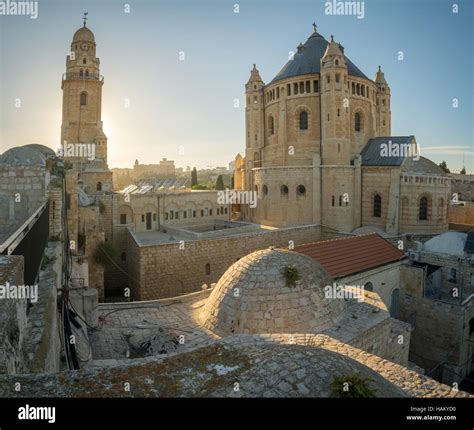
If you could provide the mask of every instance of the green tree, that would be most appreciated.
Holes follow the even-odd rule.
[[[464,166],[460,172],[460,174],[466,175],[464,174],[466,174],[466,170]]]
[[[450,173],[450,171],[448,167],[447,168],[447,164],[446,161],[443,160],[439,165],[439,167],[441,167],[445,173]]]
[[[194,185],[195,186],[198,184],[197,171],[195,166],[191,172],[191,189]]]
[[[216,184],[216,190],[224,190],[225,188],[222,174],[217,177]]]

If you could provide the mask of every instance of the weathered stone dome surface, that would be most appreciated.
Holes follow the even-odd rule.
[[[296,332],[315,333],[335,325],[345,308],[345,301],[340,299],[325,299],[323,288],[327,285],[332,285],[333,280],[319,264],[311,258],[295,252],[271,248],[251,253],[233,264],[223,275],[209,297],[200,315],[201,321],[206,328],[222,336],[234,333],[287,333]],[[296,268],[299,278],[294,286],[287,286],[287,277],[283,274],[288,267]]]
[[[73,37],[73,43],[76,42],[94,42],[95,44],[95,39],[94,35],[91,30],[84,26],[82,27],[76,31]]]
[[[56,154],[53,149],[44,145],[38,144],[33,144],[35,143],[31,144],[24,145],[25,148],[28,148],[36,151],[40,153],[45,159],[54,158],[56,157]]]
[[[27,147],[14,147],[4,152],[0,157],[0,164],[11,166],[45,166],[45,160],[41,153],[37,151]]]

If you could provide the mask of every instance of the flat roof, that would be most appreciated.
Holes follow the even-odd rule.
[[[233,236],[254,234],[276,229],[275,228],[256,224],[253,224],[254,228],[253,230],[249,230],[245,227],[253,225],[247,222],[245,226],[238,226],[216,230],[217,231],[210,230],[207,232],[195,232],[186,229],[186,226],[177,227],[173,226],[169,227],[170,231],[165,232],[153,230],[154,231],[136,232],[129,230],[132,235],[139,246],[147,246],[164,244],[194,241],[218,239]],[[219,231],[218,235],[212,234]],[[205,234],[209,232],[209,236]]]

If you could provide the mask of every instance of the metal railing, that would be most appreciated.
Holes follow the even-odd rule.
[[[9,255],[22,255],[24,258],[24,281],[25,285],[34,285],[39,271],[49,234],[49,204],[46,202],[37,209],[4,243],[0,244],[0,254]]]
[[[104,77],[102,75],[98,74],[88,74],[90,75],[81,74],[77,72],[66,72],[68,73],[63,73],[62,78],[63,82],[65,80],[97,80],[102,82],[104,81]]]

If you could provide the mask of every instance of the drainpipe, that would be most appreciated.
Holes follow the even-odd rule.
[[[157,216],[158,226],[158,230],[159,232],[161,227],[160,222],[160,198],[158,193],[157,196]]]

